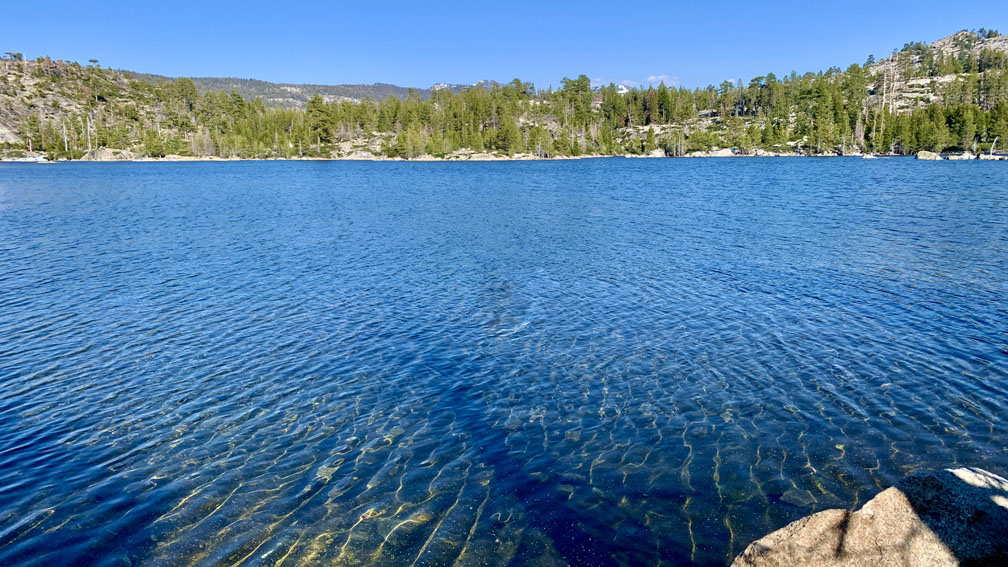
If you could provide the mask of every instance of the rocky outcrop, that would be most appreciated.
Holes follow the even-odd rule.
[[[490,153],[484,152],[478,152],[470,155],[467,159],[474,161],[495,161],[499,159],[496,155]]]
[[[1008,565],[1008,480],[981,469],[962,468],[913,475],[877,495],[856,512],[834,509],[817,513],[797,521],[751,544],[732,562],[732,567],[892,567],[992,565]]]
[[[370,152],[362,150],[355,150],[342,157],[342,159],[349,160],[375,160],[375,155]]]
[[[949,155],[947,159],[952,160],[971,160],[976,159],[975,155],[968,151],[966,151],[961,154],[957,154]]]
[[[16,132],[13,128],[7,126],[0,121],[0,144],[7,143],[12,144],[16,144],[21,142]]]
[[[793,151],[787,152],[772,151],[759,148],[754,148],[748,155],[758,157],[796,157],[802,155]]]
[[[719,149],[708,151],[697,151],[689,153],[686,157],[734,157],[735,153],[729,148],[725,148],[723,149]]]
[[[101,148],[86,153],[81,159],[85,161],[129,161],[136,160],[139,156],[131,151],[116,149]]]
[[[926,151],[922,150],[916,154],[916,159],[923,160],[940,160],[943,158],[938,154],[930,151]]]
[[[891,56],[866,67],[871,74],[882,75],[888,87],[880,90],[877,86],[869,90],[868,108],[876,108],[879,104],[888,105],[891,111],[909,112],[920,106],[943,102],[943,94],[949,84],[963,80],[964,73],[939,75],[935,76],[934,71],[939,70],[931,63],[941,58],[952,60],[960,58],[977,60],[984,51],[1008,53],[1008,36],[982,37],[974,32],[964,30],[927,45],[919,44],[906,44],[912,49],[896,52]]]

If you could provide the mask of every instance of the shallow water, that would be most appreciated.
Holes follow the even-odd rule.
[[[1008,171],[1002,163],[928,163],[899,159],[836,159],[593,160],[519,163],[192,163],[0,165],[0,565],[724,565],[754,539],[803,515],[829,507],[855,507],[911,471],[957,465],[978,466],[1008,474]]]

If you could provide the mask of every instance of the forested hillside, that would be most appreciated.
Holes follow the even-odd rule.
[[[310,97],[304,109],[275,108],[237,92],[202,92],[190,78],[152,82],[124,72],[42,58],[29,62],[13,52],[0,62],[0,141],[9,154],[43,151],[51,158],[79,158],[98,148],[119,148],[147,156],[181,155],[232,157],[327,157],[380,155],[405,158],[457,156],[466,152],[490,152],[501,155],[525,154],[539,157],[651,153],[674,156],[720,148],[734,148],[737,153],[774,152],[819,155],[860,152],[903,154],[919,151],[987,150],[995,140],[1008,138],[1008,39],[988,30],[959,33],[929,45],[911,42],[888,58],[815,73],[759,76],[744,84],[728,82],[693,90],[662,85],[621,92],[616,84],[594,89],[585,75],[565,80],[559,90],[540,90],[518,79],[500,86],[431,90],[426,100],[417,91],[376,101]]]

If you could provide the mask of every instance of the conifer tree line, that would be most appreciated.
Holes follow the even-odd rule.
[[[1,61],[0,101],[20,101],[29,108],[19,122],[20,149],[45,152],[51,158],[78,158],[97,148],[129,149],[147,156],[183,155],[256,158],[331,157],[362,149],[392,157],[445,156],[459,150],[552,157],[591,154],[640,154],[660,150],[671,156],[715,148],[734,148],[741,153],[761,149],[812,154],[863,152],[906,154],[922,151],[986,150],[997,138],[1008,139],[1008,55],[988,50],[976,56],[947,57],[922,44],[908,44],[885,63],[832,68],[824,72],[777,77],[772,73],[752,79],[747,85],[729,82],[697,89],[656,85],[622,91],[615,85],[593,87],[586,75],[564,80],[558,89],[540,89],[520,80],[454,92],[438,89],[425,101],[415,94],[376,101],[327,101],[315,95],[303,109],[267,108],[260,99],[248,100],[234,92],[199,92],[192,80],[183,78],[150,84],[115,70],[42,58],[30,62],[10,54]],[[920,86],[919,98],[892,95],[897,77]],[[936,80],[955,73],[954,80]]]

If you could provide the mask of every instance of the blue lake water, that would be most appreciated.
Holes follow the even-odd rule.
[[[0,165],[0,565],[157,566],[194,565],[439,565],[584,566],[724,565],[754,539],[818,509],[856,507],[909,472],[961,464],[1008,475],[1008,168],[1004,163],[836,159],[593,160],[514,163],[419,163],[281,162]]]

